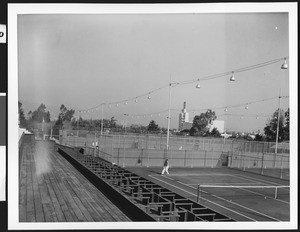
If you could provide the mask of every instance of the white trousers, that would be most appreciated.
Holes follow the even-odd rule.
[[[165,171],[168,175],[170,173],[168,172],[169,166],[164,166],[163,170],[162,171],[162,175],[163,175]]]

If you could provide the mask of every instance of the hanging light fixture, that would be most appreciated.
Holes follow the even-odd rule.
[[[149,93],[148,99],[151,99],[151,97]]]
[[[201,87],[199,83],[195,86],[197,87],[196,88],[200,89],[199,88]],[[199,82],[199,78],[198,81]]]
[[[281,67],[281,69],[288,69],[288,64],[287,66],[286,58],[284,58],[284,62]]]
[[[138,101],[137,97],[135,100],[135,103],[139,102]]]
[[[247,104],[245,107],[245,108],[247,111],[249,107],[248,106]]]
[[[234,72],[232,70],[232,76],[231,74],[230,80],[231,82],[235,81]]]

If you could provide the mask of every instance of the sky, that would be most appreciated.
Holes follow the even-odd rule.
[[[169,107],[171,112],[171,128],[178,128],[178,116],[185,100],[191,123],[194,116],[203,113],[208,109],[214,110],[218,120],[224,120],[226,130],[245,131],[253,132],[262,131],[268,120],[278,107],[280,91],[282,96],[289,96],[289,70],[280,70],[284,57],[289,57],[289,42],[288,13],[186,13],[184,14],[85,14],[81,15],[71,14],[38,14],[18,15],[18,63],[19,83],[18,96],[26,115],[29,110],[36,110],[41,103],[45,104],[53,119],[58,116],[59,108],[63,103],[68,109],[75,109],[75,115],[88,119],[102,119],[101,103],[103,106],[103,118],[108,119],[115,117],[119,123],[148,125],[152,119],[161,126],[167,128],[167,117]],[[236,82],[229,81],[232,71],[275,60],[279,61],[259,68],[250,68],[246,71],[234,73]],[[289,97],[281,98],[280,106],[285,112],[289,106]],[[229,73],[213,79],[203,80],[207,77],[224,73]],[[194,88],[199,83],[201,88]]]

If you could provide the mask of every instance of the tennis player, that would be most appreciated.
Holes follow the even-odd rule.
[[[164,166],[162,171],[162,175],[166,172],[169,176],[168,168],[169,170],[169,162],[167,158],[164,163]]]

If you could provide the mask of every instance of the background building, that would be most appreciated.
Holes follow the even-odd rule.
[[[193,124],[189,122],[189,114],[186,109],[186,102],[184,102],[182,111],[181,112],[179,115],[179,123],[178,130],[181,131],[187,129],[189,130],[191,128]]]

